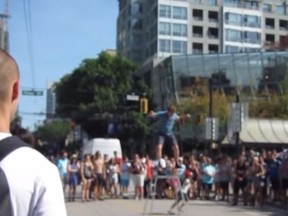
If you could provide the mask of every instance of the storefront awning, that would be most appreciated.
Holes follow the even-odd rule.
[[[245,143],[260,143],[281,144],[288,144],[288,121],[280,120],[257,119],[248,119],[243,122],[241,131],[239,135],[240,142]],[[230,136],[226,136],[222,142],[222,144],[233,144],[235,141],[235,137]]]

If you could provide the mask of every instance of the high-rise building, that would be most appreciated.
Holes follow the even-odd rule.
[[[2,1],[3,7],[0,8],[4,11],[0,13],[0,48],[8,52],[9,52],[9,39],[8,22],[9,17],[10,19],[9,10],[9,0],[4,0]]]
[[[56,104],[56,100],[55,87],[53,82],[48,82],[47,85],[47,94],[46,111],[46,118],[47,120],[52,119],[55,117]]]
[[[8,35],[8,31],[7,24],[4,20],[0,20],[0,48],[6,50],[4,51],[9,51],[9,46]]]
[[[117,25],[117,51],[130,59],[135,63],[141,65],[149,60],[180,54],[220,53],[237,52],[256,52],[265,49],[266,45],[274,44],[283,40],[288,33],[288,0],[119,0],[119,13]]]

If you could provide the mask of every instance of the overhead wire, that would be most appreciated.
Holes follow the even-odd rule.
[[[35,87],[35,73],[34,54],[33,44],[32,29],[32,24],[31,11],[31,7],[30,0],[23,0],[24,16],[26,31],[27,36],[28,50],[30,66],[31,74],[32,84],[33,90]]]

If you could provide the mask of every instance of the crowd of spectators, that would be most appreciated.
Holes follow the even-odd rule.
[[[155,195],[157,199],[175,198],[181,187],[178,182],[178,178],[182,184],[188,175],[191,183],[188,194],[189,199],[213,200],[230,202],[233,205],[238,205],[240,195],[244,205],[261,206],[267,202],[280,202],[287,205],[288,175],[288,152],[266,151],[264,150],[259,153],[253,151],[243,152],[236,158],[232,158],[228,155],[219,153],[212,158],[203,154],[192,154],[179,157],[177,161],[172,157],[165,156],[159,160],[152,160],[148,155],[141,157],[136,153],[131,160],[127,157],[121,158],[117,156],[117,152],[114,152],[114,157],[110,158],[106,155],[101,155],[100,151],[93,155],[85,155],[82,160],[77,160],[77,155],[72,155],[69,160],[66,152],[63,153],[62,157],[55,161],[59,169],[63,182],[64,191],[67,184],[69,186],[68,201],[74,201],[76,187],[81,184],[83,202],[94,200],[104,200],[104,198],[128,198],[128,189],[132,179],[134,188],[133,197],[135,199],[151,198],[151,185],[156,176],[175,176],[175,177],[159,180],[155,188]]]

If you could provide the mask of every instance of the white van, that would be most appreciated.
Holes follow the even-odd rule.
[[[122,158],[122,151],[120,141],[119,139],[109,138],[95,138],[88,141],[88,142],[84,144],[83,149],[83,157],[86,153],[87,154],[95,155],[96,151],[100,151],[101,155],[107,154],[109,158],[115,157],[114,156],[113,152],[116,151],[117,151],[118,155],[116,155],[120,158]]]

